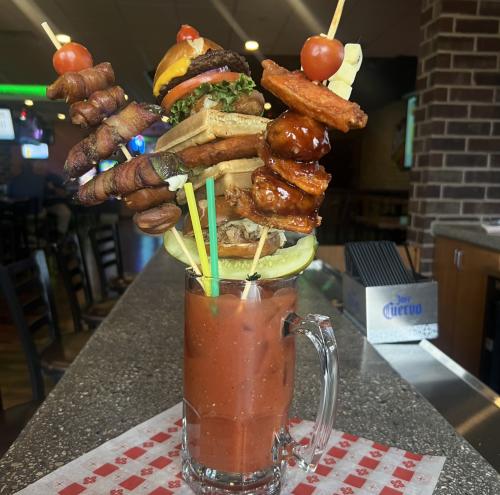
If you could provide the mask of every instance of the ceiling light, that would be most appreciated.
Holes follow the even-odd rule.
[[[63,113],[59,113],[58,112],[57,117],[60,120],[64,120],[66,119],[66,115]]]
[[[65,34],[56,34],[56,39],[63,45],[68,43],[71,42],[71,38],[69,35]]]
[[[245,42],[245,49],[249,51],[255,51],[259,49],[259,44],[257,41],[253,40],[249,40]]]
[[[272,106],[271,103],[267,102],[265,102],[264,105],[264,110],[270,110]]]
[[[34,104],[33,100],[29,99],[25,99],[24,102],[25,105],[28,106],[33,106]]]

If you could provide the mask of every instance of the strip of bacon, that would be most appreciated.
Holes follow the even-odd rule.
[[[67,72],[60,76],[54,83],[47,87],[47,97],[52,100],[63,99],[68,103],[72,103],[87,99],[90,95],[96,91],[105,89],[111,86],[115,80],[114,72],[110,63],[104,62],[93,67],[76,72]]]
[[[126,104],[126,99],[124,90],[119,86],[115,86],[110,88],[92,93],[88,100],[76,102],[70,106],[69,113],[73,124],[79,125],[83,128],[99,125],[103,120],[111,115]]]
[[[119,145],[127,142],[133,137],[143,131],[161,118],[161,107],[142,103],[132,102],[121,111],[105,120],[94,132],[71,148],[68,154],[64,167],[69,177],[75,178],[80,176],[89,170],[101,160],[107,158],[117,149]]]

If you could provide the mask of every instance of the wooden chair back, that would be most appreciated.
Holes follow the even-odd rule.
[[[11,314],[12,319],[19,334],[22,347],[26,357],[34,400],[42,400],[45,394],[40,355],[33,338],[43,329],[47,329],[50,341],[49,345],[60,339],[60,335],[55,304],[45,254],[42,250],[37,250],[30,258],[7,265],[0,265],[0,282],[3,293]]]
[[[107,298],[109,290],[108,279],[110,269],[115,268],[117,277],[122,278],[124,277],[123,261],[122,256],[119,232],[117,224],[105,224],[89,230],[89,234],[91,241],[92,249],[99,276],[101,292],[101,298]]]
[[[79,239],[76,234],[71,234],[58,244],[53,245],[53,250],[59,271],[62,277],[63,283],[70,307],[75,331],[78,332],[83,330],[82,315],[84,310],[92,304],[93,300]]]

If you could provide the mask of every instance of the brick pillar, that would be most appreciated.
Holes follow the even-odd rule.
[[[428,274],[432,272],[433,247],[432,222],[451,222],[456,221],[476,223],[487,217],[500,217],[500,0],[422,0],[421,37],[417,82],[418,104],[415,114],[415,159],[411,176],[410,205],[411,223],[408,236],[409,241],[422,247],[422,272]]]

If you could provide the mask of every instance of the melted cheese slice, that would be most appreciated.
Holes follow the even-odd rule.
[[[169,83],[173,78],[178,77],[185,75],[188,69],[191,62],[191,59],[187,57],[182,57],[164,71],[157,80],[154,86],[153,91],[154,96],[158,96],[160,92],[161,87]]]

